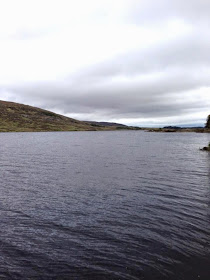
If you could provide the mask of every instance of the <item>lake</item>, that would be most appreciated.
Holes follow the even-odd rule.
[[[182,133],[153,133],[138,131],[125,131],[99,132],[60,132],[38,133],[0,133],[0,279],[120,279],[136,280],[141,279],[210,279],[210,153],[199,151],[199,147],[206,146],[210,140],[210,134]]]

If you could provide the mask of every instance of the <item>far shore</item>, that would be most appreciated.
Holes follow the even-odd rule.
[[[144,131],[151,132],[159,132],[174,133],[178,133],[176,132],[181,133],[187,132],[202,133],[210,133],[210,129],[204,128],[145,128]]]

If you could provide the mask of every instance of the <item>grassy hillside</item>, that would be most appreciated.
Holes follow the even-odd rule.
[[[48,131],[78,131],[101,130],[112,130],[117,129],[118,125],[114,126],[107,126],[95,123],[91,123],[80,121],[57,114],[49,111],[26,105],[16,103],[12,102],[0,101],[0,132],[17,132]]]

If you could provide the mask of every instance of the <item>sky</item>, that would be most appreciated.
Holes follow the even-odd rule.
[[[0,0],[0,99],[22,103],[47,109],[79,120],[112,121],[130,125],[143,126],[188,125],[203,125],[210,110],[210,0],[75,0]]]

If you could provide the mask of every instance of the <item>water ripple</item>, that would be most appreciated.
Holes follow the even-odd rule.
[[[108,279],[182,279],[186,280],[199,279],[209,280],[210,272],[210,156],[199,151],[199,147],[204,146],[210,140],[208,134],[172,134],[146,133],[137,131],[121,132],[33,133],[16,133],[0,134],[0,216],[1,220],[0,239],[0,279]]]

